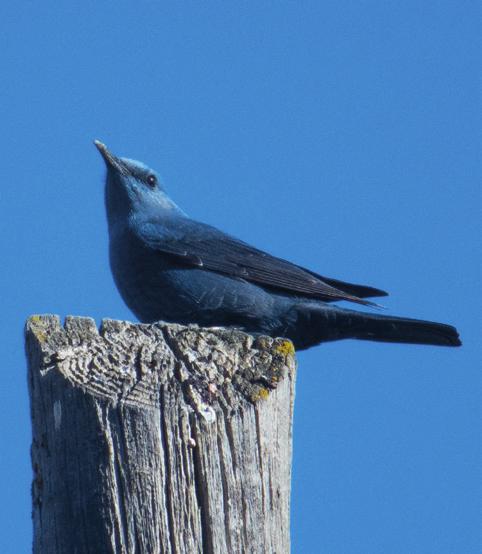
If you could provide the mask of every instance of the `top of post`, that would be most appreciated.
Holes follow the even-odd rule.
[[[181,388],[187,405],[203,419],[208,422],[216,417],[216,409],[235,410],[241,403],[264,401],[285,377],[294,378],[295,365],[294,348],[290,341],[262,336],[254,337],[238,330],[219,328],[200,328],[194,325],[186,326],[165,323],[141,324],[105,319],[98,330],[94,319],[68,316],[63,326],[57,315],[33,315],[25,323],[28,356],[39,356],[42,374],[56,368],[73,384],[113,402],[146,407],[159,405],[161,385],[170,383]]]

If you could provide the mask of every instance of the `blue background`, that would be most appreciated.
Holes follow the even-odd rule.
[[[91,142],[101,138],[116,154],[142,160],[160,171],[172,197],[192,216],[215,225],[259,247],[330,276],[383,287],[392,295],[383,301],[390,313],[456,323],[465,342],[462,349],[346,342],[327,344],[300,354],[294,432],[292,533],[293,553],[473,553],[482,551],[480,320],[480,179],[479,16],[476,1],[412,1],[224,2],[150,2],[2,3],[0,10],[1,273],[2,307],[0,413],[0,551],[5,554],[30,551],[30,428],[22,329],[29,313],[54,313],[133,319],[115,289],[107,262],[107,237],[103,201],[104,164]]]

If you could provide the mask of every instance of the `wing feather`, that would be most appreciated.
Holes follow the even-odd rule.
[[[331,279],[325,278],[301,267],[257,249],[208,225],[187,218],[180,220],[151,220],[135,227],[142,241],[151,248],[161,253],[172,257],[182,264],[215,272],[246,280],[267,287],[327,301],[345,300],[365,305],[377,305],[361,297],[385,295],[384,291]]]

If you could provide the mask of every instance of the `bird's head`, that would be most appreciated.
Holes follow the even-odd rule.
[[[107,213],[109,218],[127,217],[131,214],[167,213],[183,213],[166,194],[157,173],[141,162],[124,158],[120,158],[113,155],[104,144],[97,140],[93,142],[106,162],[107,172],[105,193]]]

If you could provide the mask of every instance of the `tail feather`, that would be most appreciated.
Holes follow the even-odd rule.
[[[369,314],[363,314],[365,317],[360,318],[353,326],[354,338],[362,340],[369,340],[385,342],[420,344],[448,346],[458,346],[462,345],[458,332],[456,328],[450,325],[427,321],[404,318],[381,316]]]
[[[344,339],[353,339],[395,343],[403,343],[448,346],[461,346],[461,342],[457,329],[450,325],[427,321],[359,312],[319,304],[298,306],[296,317],[284,330],[287,337],[293,341],[297,349],[304,349],[322,342]]]

